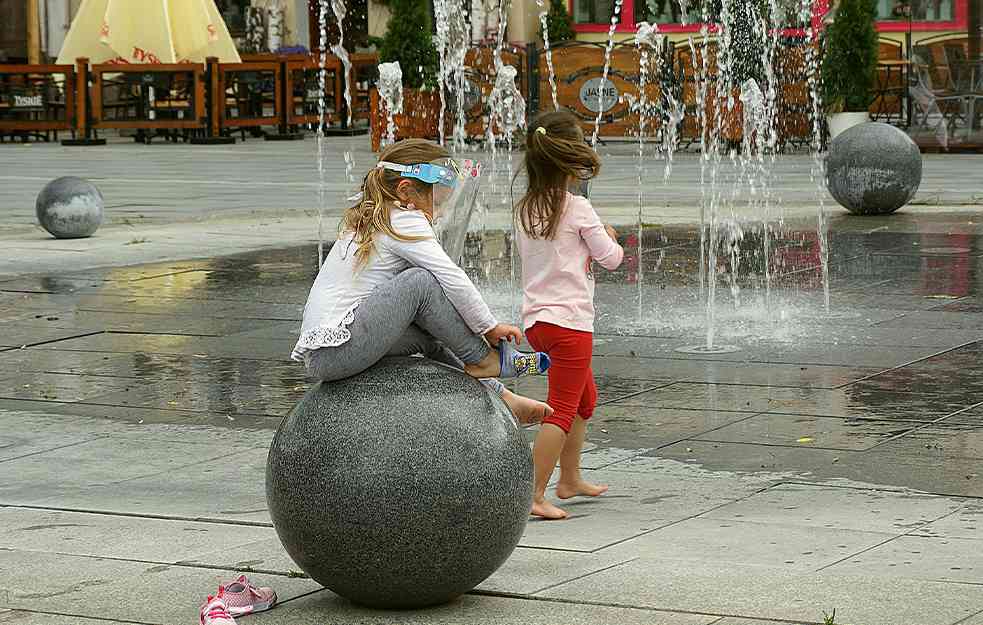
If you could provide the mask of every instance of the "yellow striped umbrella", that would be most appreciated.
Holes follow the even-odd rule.
[[[76,58],[89,58],[91,63],[160,64],[187,62],[203,62],[207,57],[214,56],[222,62],[240,62],[240,58],[224,22],[213,0],[83,0],[77,15],[71,26],[57,60],[58,64],[74,64]]]

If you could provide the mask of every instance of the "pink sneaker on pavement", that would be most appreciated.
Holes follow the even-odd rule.
[[[209,595],[200,609],[200,625],[236,625],[234,619],[229,613],[225,604],[221,596],[213,596]]]
[[[251,583],[245,575],[240,575],[236,580],[219,587],[219,595],[224,602],[230,614],[234,616],[239,616],[271,609],[278,599],[274,590],[267,587],[257,587]]]

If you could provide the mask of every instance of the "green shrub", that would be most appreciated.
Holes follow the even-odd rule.
[[[576,37],[571,25],[571,19],[567,11],[566,0],[550,0],[550,7],[547,14],[547,31],[550,45],[564,41],[572,40]],[[540,36],[543,37],[543,30],[541,25],[540,30]]]
[[[428,0],[387,0],[391,13],[386,32],[379,45],[380,62],[388,62],[399,61],[402,73],[404,87],[414,89],[435,89],[439,60],[432,36]]]
[[[821,73],[823,84],[823,99],[829,113],[867,111],[871,102],[878,57],[877,35],[875,30],[876,0],[840,0],[833,23],[826,29],[825,47]]]

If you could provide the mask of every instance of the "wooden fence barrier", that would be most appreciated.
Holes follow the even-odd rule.
[[[178,130],[193,131],[205,129],[206,123],[204,64],[184,64],[132,65],[98,64],[92,66],[92,128],[136,129],[142,131]],[[152,135],[140,134],[148,142]]]
[[[31,135],[39,135],[47,140],[49,133],[61,131],[75,131],[77,82],[76,69],[73,65],[0,65],[0,141],[9,136],[26,138]]]

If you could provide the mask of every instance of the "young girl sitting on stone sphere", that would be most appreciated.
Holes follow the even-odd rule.
[[[300,336],[291,357],[304,363],[311,377],[328,382],[360,374],[384,357],[421,354],[456,367],[481,380],[498,393],[522,423],[536,422],[553,413],[546,404],[516,395],[491,378],[514,377],[545,372],[550,362],[543,353],[520,353],[509,343],[522,341],[522,333],[514,326],[498,323],[466,274],[450,259],[437,240],[432,224],[442,201],[446,202],[461,179],[460,171],[445,149],[426,140],[408,139],[389,146],[381,153],[379,163],[364,176],[360,200],[344,214],[339,237],[319,270],[306,304]]]

